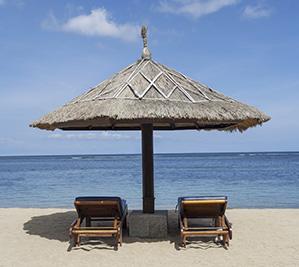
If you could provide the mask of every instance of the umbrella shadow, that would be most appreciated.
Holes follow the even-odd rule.
[[[60,212],[51,214],[31,217],[31,219],[23,224],[23,229],[26,233],[26,234],[39,236],[51,240],[56,240],[62,242],[69,242],[68,251],[79,249],[87,251],[98,249],[104,249],[113,250],[114,248],[113,240],[110,238],[98,238],[94,239],[88,238],[83,238],[81,247],[75,248],[73,246],[73,242],[70,240],[68,231],[71,223],[77,218],[77,213],[74,211],[68,211],[66,212]],[[123,234],[123,244],[140,243],[152,243],[166,241],[173,245],[176,250],[182,250],[180,243],[179,232],[176,214],[173,212],[169,212],[168,223],[168,233],[167,237],[154,239],[130,237],[128,233],[128,229],[124,229]],[[205,238],[201,238],[195,241],[193,241],[190,246],[187,246],[187,249],[191,247],[205,249],[218,247],[216,243],[212,244],[211,240]],[[186,248],[182,249],[186,251]]]
[[[56,240],[61,242],[65,242],[69,241],[68,230],[73,220],[77,217],[77,213],[74,211],[63,212],[55,213],[47,215],[35,216],[30,219],[30,220],[23,224],[23,229],[27,234],[31,235],[35,235],[51,240]]]

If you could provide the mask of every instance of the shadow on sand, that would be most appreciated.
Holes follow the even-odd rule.
[[[23,230],[30,235],[36,235],[51,240],[56,240],[62,242],[69,242],[68,251],[79,249],[89,251],[95,249],[114,249],[114,245],[111,238],[91,239],[88,238],[82,239],[81,246],[75,249],[69,237],[68,232],[70,225],[77,216],[76,211],[68,211],[66,212],[62,212],[39,216],[35,216],[33,217],[23,225]],[[177,224],[177,215],[173,212],[169,212],[168,223],[169,232],[167,238],[161,239],[150,239],[129,237],[127,229],[124,229],[123,234],[123,243],[127,244],[134,243],[150,243],[166,241],[173,245],[176,250],[185,250],[189,248],[205,249],[212,248],[221,248],[222,246],[210,238],[201,238],[195,239],[185,248],[180,247],[179,232]]]

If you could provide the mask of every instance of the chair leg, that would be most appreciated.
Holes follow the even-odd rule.
[[[118,249],[118,242],[119,244],[118,238],[118,234],[115,234],[115,239],[114,250],[117,251]]]
[[[186,237],[187,236],[183,235],[182,242],[183,247],[186,248]]]
[[[221,221],[220,217],[217,217],[213,220],[215,220],[215,227],[219,227],[221,225]],[[216,235],[218,236],[214,239],[218,241],[217,242],[218,244],[221,240],[221,235]]]
[[[226,250],[227,248],[228,250],[229,242],[228,234],[224,234],[223,237],[223,239],[222,244],[223,242],[223,246]]]
[[[74,239],[75,245],[76,247],[80,246],[80,236],[78,235],[74,235]]]
[[[122,231],[120,228],[119,237],[119,243],[121,247],[122,245]]]
[[[226,234],[226,243],[229,248],[229,234]]]

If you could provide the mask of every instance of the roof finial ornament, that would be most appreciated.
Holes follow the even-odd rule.
[[[143,40],[143,47],[144,45],[142,52],[142,59],[151,59],[151,53],[149,49],[148,50],[147,39],[147,27],[143,25],[141,29],[141,36]]]

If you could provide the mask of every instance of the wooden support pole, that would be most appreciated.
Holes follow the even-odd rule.
[[[143,180],[143,213],[154,213],[154,177],[153,154],[153,125],[151,124],[143,124],[141,128],[142,132],[142,158]]]

